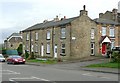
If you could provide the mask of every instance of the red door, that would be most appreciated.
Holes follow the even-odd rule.
[[[105,55],[106,53],[106,44],[103,43],[102,46],[102,55]]]

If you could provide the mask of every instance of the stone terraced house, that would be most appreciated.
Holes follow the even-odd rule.
[[[23,47],[25,52],[26,50],[29,54],[34,53],[34,56],[35,54],[37,58],[44,57],[58,58],[71,59],[79,59],[84,58],[90,56],[95,56],[99,54],[106,55],[106,54],[108,50],[108,46],[111,50],[114,46],[120,46],[120,29],[119,14],[116,9],[113,9],[113,11],[106,11],[104,14],[102,13],[99,14],[99,18],[97,18],[93,20],[88,16],[88,11],[86,11],[85,6],[83,6],[83,10],[80,11],[80,15],[76,17],[71,18],[67,18],[65,17],[61,19],[59,19],[57,15],[52,21],[47,21],[46,19],[43,23],[39,23],[32,26],[22,31],[23,41]]]
[[[65,17],[59,20],[58,16],[56,16],[56,18],[54,20],[50,21],[45,20],[43,23],[39,23],[32,26],[22,31],[23,41],[23,47],[25,52],[26,50],[29,54],[34,53],[34,56],[35,54],[37,58],[42,57],[60,58],[69,59],[78,59],[86,57],[91,56],[97,55],[99,51],[99,45],[98,38],[97,34],[98,34],[97,26],[96,22],[89,17],[88,16],[88,11],[85,10],[85,6],[84,5],[83,10],[80,11],[80,15],[76,17],[66,19]]]
[[[94,19],[94,20],[97,24],[98,32],[99,41],[98,39],[99,43],[99,48],[100,46],[99,50],[99,54],[100,52],[104,57],[107,53],[107,51],[112,50],[113,46],[114,47],[120,46],[120,12],[119,14],[117,9],[113,9],[112,11],[106,11],[105,13],[101,13],[99,14],[99,18]]]

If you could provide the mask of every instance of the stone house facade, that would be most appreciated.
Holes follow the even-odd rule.
[[[4,39],[4,48],[7,49],[17,49],[18,48],[21,43],[22,45],[22,35],[19,33],[15,33],[11,34],[5,41]]]
[[[99,18],[93,20],[96,22],[98,30],[98,34],[99,40],[98,38],[99,44],[100,49],[99,47],[99,53],[103,55],[106,55],[108,50],[112,50],[113,47],[120,46],[120,21],[118,20],[120,20],[119,16],[120,18],[118,11],[117,13],[117,9],[113,9],[112,11],[106,11],[105,13],[101,13],[99,14]]]
[[[88,11],[85,10],[85,6],[84,5],[83,10],[80,11],[80,15],[76,17],[66,19],[65,17],[59,20],[58,16],[53,20],[52,21],[48,21],[46,20],[42,23],[37,24],[30,27],[22,31],[23,41],[23,45],[24,51],[26,51],[30,54],[33,52],[36,57],[47,57],[56,58],[73,59],[78,59],[86,57],[93,55],[97,55],[98,54],[99,46],[98,38],[97,34],[98,30],[97,31],[97,26],[96,22],[88,17]]]

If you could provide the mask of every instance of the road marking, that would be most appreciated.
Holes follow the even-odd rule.
[[[20,74],[20,73],[14,71],[8,70],[0,70],[2,72],[0,74]],[[6,73],[4,73],[4,72],[5,72]]]
[[[26,77],[18,78],[20,77],[16,78],[9,78],[9,81],[14,81],[16,83],[18,82],[14,80],[23,80],[21,79],[26,80],[34,79],[32,80],[36,79],[42,81],[51,81],[46,79],[35,77],[36,76],[32,76],[30,77]]]
[[[46,79],[45,79],[32,76],[32,78],[39,79],[43,81],[51,81]]]

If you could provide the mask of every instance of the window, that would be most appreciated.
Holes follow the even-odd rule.
[[[29,40],[29,34],[27,32],[26,36],[26,40]]]
[[[91,55],[94,55],[94,43],[91,43]]]
[[[50,31],[47,31],[47,39],[50,39]]]
[[[38,40],[38,33],[36,31],[35,35],[35,39]]]
[[[66,30],[66,28],[61,28],[61,38],[65,38]]]
[[[47,43],[47,52],[46,53],[50,54],[50,43]]]
[[[65,44],[62,44],[61,49],[61,54],[65,54]]]
[[[111,51],[113,49],[114,45],[115,42],[113,40],[111,43]]]
[[[26,51],[29,52],[29,46],[30,45],[26,44]]]
[[[91,39],[94,39],[94,29],[91,29]]]
[[[102,27],[102,36],[106,36],[106,27]]]
[[[31,48],[31,52],[35,51],[34,50],[34,47],[32,43]]]
[[[38,52],[38,44],[36,42],[35,47],[35,52]]]
[[[114,28],[110,28],[109,31],[110,34],[109,35],[110,37],[114,37]]]

